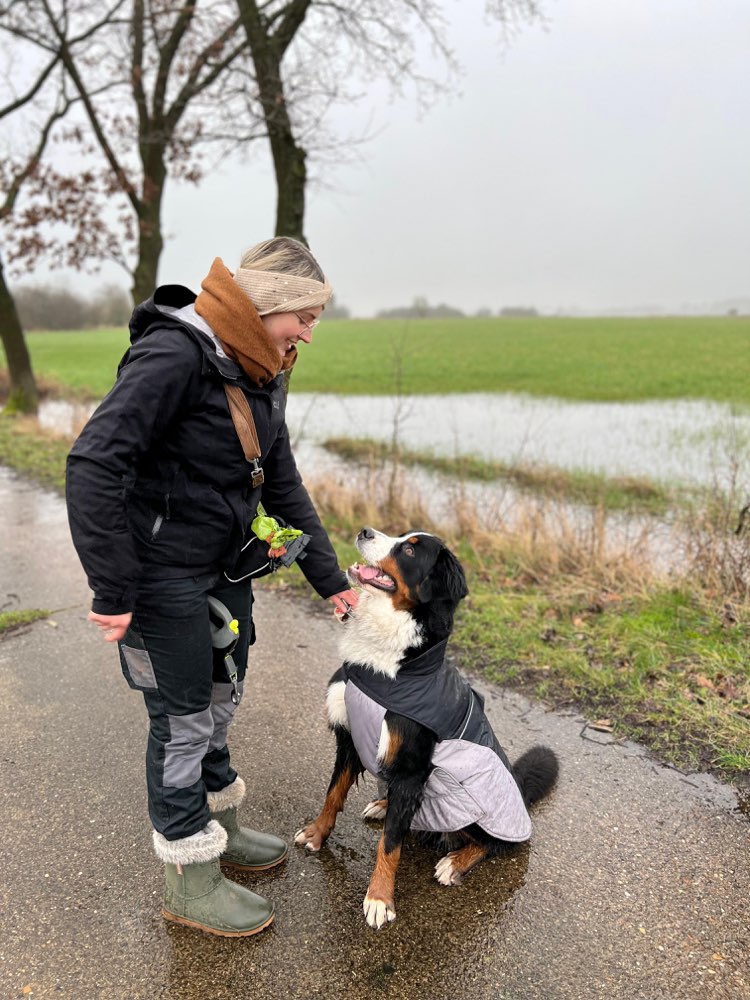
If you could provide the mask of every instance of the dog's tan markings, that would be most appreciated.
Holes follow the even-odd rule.
[[[394,581],[396,588],[391,597],[394,608],[398,610],[409,610],[415,606],[417,602],[412,598],[406,585],[401,576],[399,568],[395,559],[389,555],[380,561],[380,566]]]
[[[403,744],[403,738],[400,733],[389,733],[389,742],[385,754],[382,758],[382,762],[386,765],[391,765],[394,761]]]
[[[295,844],[302,845],[312,851],[318,851],[329,836],[334,827],[338,813],[343,810],[347,795],[357,778],[352,770],[346,769],[327,793],[321,812],[317,818],[297,832],[295,836]]]
[[[401,845],[397,846],[389,853],[385,851],[383,834],[378,844],[376,861],[363,905],[365,916],[369,925],[378,929],[384,926],[388,922],[395,920],[396,915],[394,899],[395,877],[401,854]]]
[[[438,861],[435,868],[435,878],[442,884],[447,886],[460,884],[464,875],[472,868],[487,857],[488,847],[474,843],[470,843],[456,851],[450,853]]]

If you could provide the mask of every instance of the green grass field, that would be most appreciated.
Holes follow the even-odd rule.
[[[525,319],[385,320],[337,320],[319,325],[312,346],[302,345],[293,381],[295,391],[361,394],[488,392],[517,392],[579,400],[623,400],[701,398],[750,404],[750,318],[579,319],[542,317]],[[27,336],[36,372],[94,397],[101,397],[111,385],[118,362],[128,343],[125,330],[103,330],[86,332],[34,333]]]

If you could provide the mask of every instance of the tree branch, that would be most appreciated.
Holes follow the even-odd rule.
[[[276,29],[270,37],[280,60],[303,22],[313,0],[290,0]]]
[[[119,162],[105,134],[95,108],[85,87],[65,37],[61,31],[49,6],[48,0],[41,0],[44,9],[52,29],[58,40],[60,57],[79,94],[98,142],[123,191],[128,198],[134,210],[138,213],[140,208],[140,201],[133,186]]]
[[[181,41],[189,27],[194,15],[197,0],[186,0],[175,23],[168,39],[161,51],[154,92],[152,110],[154,119],[160,122],[164,120],[164,103],[171,67]]]
[[[40,134],[39,142],[24,166],[15,176],[9,187],[4,200],[0,208],[0,220],[5,219],[12,212],[22,185],[37,169],[53,126],[67,113],[73,101],[68,98],[60,109],[51,114]]]
[[[26,94],[14,101],[10,104],[0,109],[0,120],[32,100],[41,88],[59,61],[59,56],[56,55],[44,69],[37,80]]]
[[[132,19],[132,39],[131,84],[133,95],[137,110],[139,125],[139,135],[144,135],[148,125],[148,111],[146,95],[143,85],[144,18],[144,5],[143,0],[134,0]]]
[[[202,50],[195,60],[188,77],[164,118],[170,132],[174,130],[189,101],[211,85],[250,45],[246,38],[220,62],[215,64],[210,71],[203,79],[199,80],[201,71],[207,66],[212,54],[217,51],[221,51],[242,25],[239,17],[213,41]]]

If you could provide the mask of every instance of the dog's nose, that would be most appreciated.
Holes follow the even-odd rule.
[[[371,540],[375,538],[375,533],[374,529],[366,526],[359,532],[358,536],[358,541]]]

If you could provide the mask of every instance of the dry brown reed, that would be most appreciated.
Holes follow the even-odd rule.
[[[690,579],[701,589],[720,596],[745,602],[750,598],[750,498],[737,468],[732,470],[732,476],[728,487],[714,487],[706,499],[682,509],[678,519],[679,536],[682,542],[682,557]]]
[[[436,531],[453,547],[468,555],[480,574],[489,579],[511,574],[528,582],[558,589],[573,585],[577,588],[642,592],[658,576],[649,550],[653,543],[652,524],[646,518],[635,530],[618,516],[608,515],[604,508],[576,508],[547,496],[538,498],[504,489],[488,498],[486,490],[481,497],[456,482],[444,484],[438,476],[428,498],[400,469],[361,467],[348,473],[308,478],[308,486],[320,510],[353,533],[366,523],[389,534],[414,529]]]

